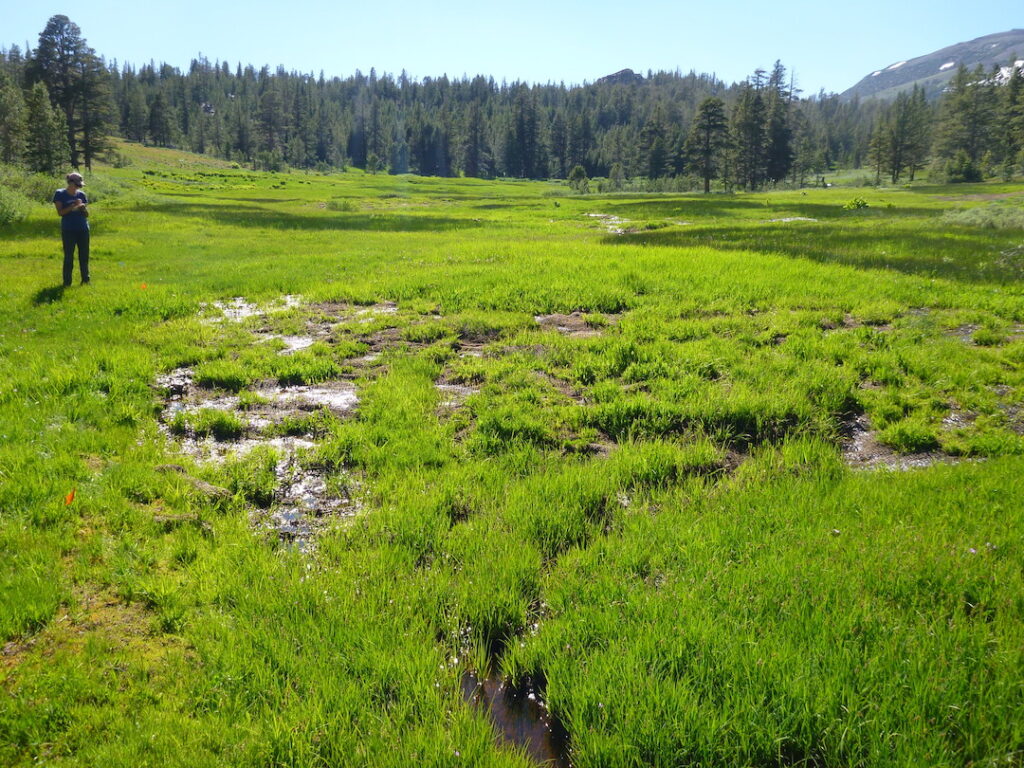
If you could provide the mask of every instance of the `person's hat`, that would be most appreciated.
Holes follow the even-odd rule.
[[[73,183],[80,187],[84,186],[84,180],[81,174],[75,172],[66,174],[66,181],[69,183]]]

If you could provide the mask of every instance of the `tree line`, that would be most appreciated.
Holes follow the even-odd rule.
[[[43,172],[90,164],[110,149],[109,136],[219,156],[256,169],[340,169],[350,165],[374,172],[451,176],[583,179],[601,177],[619,189],[630,179],[731,188],[757,189],[784,183],[803,184],[838,167],[865,167],[896,184],[930,166],[951,180],[975,180],[991,175],[1013,176],[1024,159],[1024,85],[1017,69],[1009,77],[961,68],[938,104],[927,103],[921,90],[900,94],[893,103],[842,101],[833,93],[803,97],[781,63],[730,86],[711,75],[678,72],[612,76],[581,86],[495,82],[493,78],[428,78],[357,73],[345,79],[194,59],[186,72],[166,64],[122,65],[108,63],[89,46],[76,23],[59,14],[48,21],[34,49],[23,52],[15,46],[0,53],[0,160]]]

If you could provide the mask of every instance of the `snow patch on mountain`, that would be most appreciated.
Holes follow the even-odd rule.
[[[938,71],[944,71],[950,69],[956,65],[956,61],[951,61],[940,66]]]

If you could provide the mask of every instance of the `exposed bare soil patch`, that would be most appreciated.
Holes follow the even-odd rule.
[[[609,234],[622,235],[630,231],[624,225],[630,223],[629,219],[622,218],[612,214],[604,213],[587,213],[586,216],[600,221],[604,226]]]
[[[908,454],[900,454],[880,442],[877,435],[866,416],[861,415],[846,425],[848,435],[842,444],[842,453],[844,461],[853,468],[861,470],[876,469],[907,470],[926,467],[938,463],[959,463],[960,459],[936,451]]]
[[[590,338],[600,336],[604,326],[617,323],[620,316],[608,314],[599,315],[585,314],[577,311],[570,314],[560,314],[538,315],[534,318],[538,325],[547,330],[555,330],[564,335],[576,338]]]

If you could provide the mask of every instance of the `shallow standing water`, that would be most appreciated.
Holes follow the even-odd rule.
[[[465,673],[461,681],[462,698],[476,708],[483,707],[487,712],[502,742],[521,748],[540,765],[555,768],[571,768],[568,753],[568,733],[558,720],[549,712],[544,703],[539,684],[527,676],[519,686],[513,686],[506,680],[496,677],[479,677],[473,673]]]

